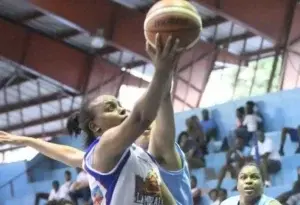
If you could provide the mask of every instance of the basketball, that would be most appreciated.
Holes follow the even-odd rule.
[[[192,4],[185,0],[162,0],[154,4],[148,12],[145,19],[144,24],[144,34],[147,41],[155,48],[155,37],[156,33],[160,34],[162,44],[165,45],[167,38],[171,35],[174,39],[178,38],[180,41],[179,48],[180,50],[189,49],[193,47],[197,43],[200,38],[200,34],[202,27],[202,23],[201,18],[198,13],[196,8]]]

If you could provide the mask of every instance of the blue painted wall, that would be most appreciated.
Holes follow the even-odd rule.
[[[260,111],[263,115],[264,120],[265,124],[265,128],[267,132],[272,131],[277,131],[281,130],[284,126],[295,127],[300,124],[300,106],[298,106],[300,103],[300,89],[295,89],[286,91],[273,93],[261,96],[234,101],[218,105],[208,108],[210,110],[212,117],[218,125],[220,136],[227,136],[230,131],[235,127],[235,110],[239,107],[245,105],[246,101],[251,100],[257,102]],[[182,131],[186,129],[185,124],[185,119],[190,116],[196,114],[201,120],[201,108],[175,114],[176,131],[177,135]]]

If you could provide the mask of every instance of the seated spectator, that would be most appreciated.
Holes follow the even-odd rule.
[[[287,204],[288,199],[289,201],[289,203],[292,204],[294,203],[292,201],[296,198],[298,197],[293,197],[291,196],[296,195],[300,193],[300,182],[299,173],[298,175],[298,180],[295,182],[294,182],[292,190],[285,192],[281,194],[276,198],[279,202],[283,204]],[[299,168],[298,169],[299,171]]]
[[[190,118],[186,119],[187,133],[188,131],[189,136],[193,138],[196,142],[200,144],[206,144],[205,135],[199,122],[200,122],[198,117],[196,116],[191,116]]]
[[[271,184],[269,174],[274,174],[281,170],[281,159],[279,153],[274,146],[272,140],[264,135],[263,131],[258,130],[256,133],[258,141],[257,145],[258,149],[258,153],[260,158],[261,165],[261,169],[263,174],[263,178],[265,179],[265,184],[267,187],[272,185]],[[256,156],[255,146],[251,149],[251,154],[254,159]]]
[[[289,134],[290,136],[291,141],[294,142],[298,143],[298,147],[295,152],[296,153],[300,153],[300,125],[296,128],[298,129],[286,127],[282,129],[281,134],[281,139],[279,152],[283,157],[284,153],[284,146],[286,139],[286,135]]]
[[[197,180],[195,176],[192,176],[190,177],[191,185],[193,200],[193,205],[201,205],[201,191],[198,187],[197,189]]]
[[[243,127],[243,122],[245,115],[245,109],[244,107],[240,107],[236,109],[236,127],[237,129]]]
[[[202,120],[200,122],[202,129],[206,137],[206,141],[209,142],[212,140],[216,140],[217,136],[217,126],[213,119],[210,119],[209,112],[207,109],[203,109],[202,112]]]
[[[54,200],[49,202],[45,205],[74,205],[71,201],[65,200]]]
[[[211,205],[220,205],[226,198],[227,200],[227,190],[225,189],[212,189],[210,193],[209,194],[210,198],[212,202],[211,201]],[[213,195],[212,197],[210,196]]]
[[[187,132],[181,132],[178,137],[178,143],[181,148],[186,155],[186,156],[190,169],[205,167],[205,163],[203,155],[199,149],[198,148],[198,144],[190,137],[189,136]]]
[[[85,205],[87,205],[91,197],[90,197],[91,195],[89,186],[88,177],[86,173],[80,168],[76,168],[77,174],[78,174],[77,177],[76,181],[73,183],[70,189],[71,190],[69,194],[74,205],[78,205],[78,199],[81,198],[83,199]]]
[[[221,189],[222,182],[225,176],[227,171],[229,171],[231,175],[232,178],[236,178],[239,172],[239,171],[245,163],[246,161],[250,159],[250,154],[251,150],[250,147],[246,146],[245,147],[244,138],[238,136],[235,140],[235,145],[232,149],[227,152],[226,159],[226,163],[222,168],[219,175],[218,180],[217,189]]]
[[[39,205],[39,201],[42,199],[49,201],[56,200],[60,199],[59,198],[59,191],[58,193],[59,187],[59,182],[55,180],[55,181],[52,182],[52,191],[51,189],[50,194],[48,193],[37,193],[35,199],[35,205]]]
[[[248,135],[245,140],[245,141],[248,146],[250,142],[250,145],[252,140],[253,135],[258,129],[258,124],[263,121],[262,120],[260,117],[255,114],[252,106],[246,106],[246,114],[243,123],[244,126],[246,126],[248,134]]]
[[[52,190],[50,192],[49,196],[48,201],[54,200],[58,200],[59,198],[59,182],[56,180],[52,182]]]
[[[259,109],[256,103],[252,101],[247,101],[246,103],[246,107],[250,107],[248,108],[253,109],[255,115],[259,117],[262,121],[258,123],[258,129],[262,130],[264,129],[263,122],[263,116],[259,110]]]
[[[186,121],[187,128],[187,132],[189,136],[193,141],[197,143],[198,148],[204,155],[207,154],[208,154],[207,145],[207,143],[205,135],[202,130],[202,128],[199,122],[199,120],[197,116],[193,116],[189,118]]]
[[[218,190],[218,200],[220,204],[225,200],[227,199],[228,195],[227,190],[226,189],[222,189],[222,188]]]
[[[71,189],[72,181],[71,182],[72,177],[71,172],[67,170],[66,172],[65,170],[65,182],[59,189],[59,199],[71,201],[71,199],[69,195],[70,189]]]
[[[218,190],[217,189],[213,189],[211,190],[210,190],[208,195],[209,195],[210,200],[210,204],[212,205],[219,204],[218,197]]]

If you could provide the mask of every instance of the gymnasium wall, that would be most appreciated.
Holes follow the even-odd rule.
[[[213,118],[218,125],[220,136],[227,136],[229,132],[235,127],[235,112],[236,108],[240,107],[245,105],[246,101],[250,100],[257,102],[260,111],[263,115],[264,120],[265,124],[265,128],[267,132],[272,131],[277,131],[281,130],[283,126],[295,127],[300,124],[300,88],[291,90],[267,94],[268,95],[259,96],[233,101],[208,108],[211,113]],[[201,120],[201,108],[175,114],[176,131],[177,135],[182,131],[185,130],[185,119],[190,116],[196,114]]]
[[[67,167],[61,163],[55,161],[41,155],[37,155],[31,162],[19,162],[0,165],[0,186],[15,176],[23,172],[34,164],[38,165],[34,168],[33,168],[29,175],[25,174],[22,175],[13,182],[13,187],[16,197],[22,193],[32,190],[32,194],[36,192],[33,190],[43,190],[47,191],[50,189],[52,180],[57,179],[62,182],[64,177],[63,174],[64,168],[71,170],[75,178],[75,170]],[[295,89],[251,98],[254,101],[258,103],[259,108],[263,115],[265,120],[265,126],[267,131],[278,131],[284,126],[289,126],[296,127],[300,122],[300,101],[300,89]],[[211,112],[213,117],[217,123],[222,136],[226,136],[230,130],[234,128],[235,124],[235,109],[240,106],[244,105],[248,99],[239,100],[230,102],[208,108]],[[185,129],[185,119],[194,114],[201,116],[201,109],[195,109],[195,110],[178,113],[175,115],[177,134],[181,131]],[[70,145],[82,149],[83,147],[83,140],[78,138],[70,137],[65,137],[55,138],[53,141],[57,143]],[[10,185],[0,189],[0,195],[4,198],[8,198],[4,196],[10,196]]]

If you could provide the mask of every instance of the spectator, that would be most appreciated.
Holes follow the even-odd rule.
[[[197,142],[200,145],[205,145],[206,143],[205,136],[201,126],[199,122],[199,118],[196,116],[191,116],[190,118],[186,119],[187,133],[188,131],[189,136],[193,138],[193,140]]]
[[[83,199],[85,205],[87,205],[90,199],[90,192],[88,178],[87,174],[80,168],[76,168],[77,174],[78,174],[77,177],[76,182],[73,183],[70,189],[71,190],[69,194],[74,205],[77,205],[78,203],[78,199],[81,198]]]
[[[209,193],[210,198],[211,202],[211,205],[220,205],[222,201],[225,201],[223,200],[227,199],[227,190],[225,189],[212,189]]]
[[[59,192],[59,198],[62,199],[71,201],[71,199],[69,195],[70,189],[72,184],[71,177],[72,179],[71,172],[67,170],[66,172],[65,170],[65,183],[60,187]]]
[[[198,187],[197,189],[197,180],[195,176],[191,176],[190,181],[191,181],[191,185],[193,200],[193,205],[200,205],[201,203],[201,191]]]
[[[264,126],[263,128],[263,117],[259,110],[259,109],[256,103],[252,101],[247,101],[246,103],[246,107],[250,107],[248,108],[253,109],[255,115],[259,117],[262,121],[258,123],[258,129],[259,129],[263,130]]]
[[[210,189],[209,196],[211,203],[209,204],[214,205],[218,205],[219,201],[218,203],[218,190],[216,189],[212,189],[211,191]]]
[[[261,164],[261,168],[263,175],[264,180],[265,178],[265,183],[266,187],[271,186],[269,175],[270,174],[274,174],[278,172],[281,168],[281,161],[279,153],[274,146],[272,140],[264,135],[263,131],[260,130],[256,132],[256,133],[258,141],[258,153],[260,157]],[[251,151],[252,158],[253,157],[255,157],[255,147],[253,147]]]
[[[236,109],[236,127],[237,129],[243,127],[243,122],[245,115],[245,109],[244,107],[240,107]]]
[[[286,135],[289,134],[292,142],[296,142],[298,143],[298,147],[295,152],[296,153],[300,153],[300,125],[296,128],[298,129],[286,127],[282,129],[281,135],[281,139],[279,152],[282,157],[284,154],[284,146],[286,138]]]
[[[54,200],[58,200],[59,198],[59,182],[56,180],[52,182],[52,191],[51,189],[50,194],[48,200],[49,201]]]
[[[227,191],[226,189],[219,189],[218,192],[218,200],[220,205],[225,199],[227,199],[228,196]]]
[[[235,140],[235,145],[231,150],[227,152],[226,160],[226,164],[223,166],[221,170],[218,178],[217,189],[221,189],[222,182],[225,176],[227,171],[229,171],[231,175],[232,178],[236,178],[240,170],[247,160],[249,160],[250,155],[251,151],[250,147],[246,146],[245,147],[244,138],[237,136]]]
[[[285,204],[293,204],[293,202],[296,198],[298,202],[299,200],[298,195],[300,192],[300,183],[299,179],[295,182],[294,182],[292,190],[291,190],[287,192],[285,192],[281,194],[276,198],[280,203]],[[289,201],[289,203],[286,202]]]
[[[205,167],[205,163],[203,155],[199,149],[198,148],[198,144],[191,138],[189,136],[187,132],[181,132],[178,137],[178,143],[181,148],[186,155],[189,165],[190,169]]]
[[[65,200],[54,200],[49,202],[45,205],[74,205],[71,201]]]
[[[59,191],[58,193],[59,187],[59,182],[55,180],[55,181],[52,182],[52,191],[51,189],[50,194],[48,193],[37,193],[35,199],[35,205],[39,205],[39,201],[42,199],[49,201],[56,200],[60,199],[59,198]]]
[[[246,114],[243,123],[244,126],[246,126],[248,134],[248,135],[245,142],[249,145],[249,144],[252,140],[253,135],[258,129],[258,123],[263,121],[262,120],[262,119],[254,113],[254,108],[251,106],[247,105],[246,108]]]
[[[212,140],[216,140],[217,134],[217,126],[214,120],[210,119],[209,112],[207,109],[203,109],[202,112],[202,121],[200,121],[201,126],[204,133],[206,137],[206,141],[209,142]]]

